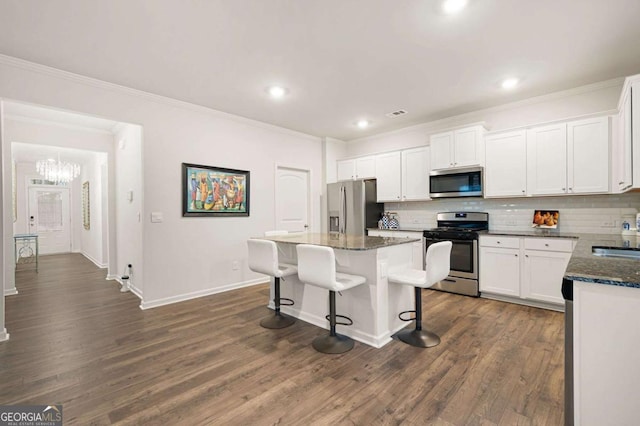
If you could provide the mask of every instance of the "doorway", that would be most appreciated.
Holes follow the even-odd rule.
[[[27,219],[29,226],[29,234],[38,234],[39,246],[39,252],[44,255],[49,254],[67,253],[71,251],[70,212],[70,200],[68,188],[60,188],[41,186],[30,186],[28,190],[29,194],[28,200]]]
[[[276,225],[275,229],[284,230],[291,232],[305,232],[309,230],[311,224],[310,221],[310,171],[308,170],[280,166],[276,166],[275,203],[275,213]]]

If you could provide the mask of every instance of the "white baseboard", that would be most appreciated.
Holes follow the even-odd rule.
[[[516,298],[500,295],[483,292],[482,291],[480,297],[488,299],[527,306],[546,309],[560,312],[564,312],[564,305],[557,305],[550,303],[536,301],[532,300]]]
[[[142,301],[143,301],[143,298],[142,291],[138,288],[130,283],[129,286],[130,291],[135,295]]]
[[[3,328],[1,332],[0,330],[0,342],[9,340],[10,335],[7,333],[6,328]]]
[[[258,278],[256,279],[240,282],[220,287],[212,288],[186,294],[150,301],[143,301],[140,305],[140,309],[144,310],[175,303],[215,294],[263,283],[265,282],[264,278]]]
[[[107,268],[107,265],[102,263],[98,261],[88,254],[84,252],[81,252],[82,255],[96,265],[97,267],[102,269]]]
[[[114,280],[118,281],[119,279],[119,277],[117,275],[109,274],[106,276],[106,280]]]
[[[5,289],[4,291],[4,295],[7,296],[14,295],[18,294],[18,292],[17,288],[14,287],[10,289]]]

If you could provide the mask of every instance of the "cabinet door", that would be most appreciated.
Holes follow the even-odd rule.
[[[355,178],[355,160],[351,159],[347,160],[341,160],[337,161],[337,181],[351,180]]]
[[[482,133],[479,127],[473,127],[465,129],[459,129],[454,132],[453,157],[453,167],[462,167],[476,165],[480,165],[483,163],[482,158],[483,153],[481,148],[482,140]]]
[[[572,253],[529,250],[525,250],[523,281],[522,289],[524,298],[563,305],[565,303],[561,293],[562,280]]]
[[[609,117],[600,117],[591,119],[569,122],[567,126],[567,192],[579,194],[592,193],[609,193]]]
[[[376,155],[376,158],[377,198],[378,202],[401,201],[401,152],[394,152]]]
[[[355,172],[356,178],[360,179],[365,178],[376,178],[375,167],[375,156],[368,156],[366,157],[362,157],[355,159]]]
[[[453,156],[453,140],[454,136],[453,132],[447,132],[445,133],[437,134],[430,137],[430,144],[431,168],[432,170],[443,169],[454,167]]]
[[[486,292],[503,295],[516,297],[520,297],[520,264],[519,249],[509,249],[485,247],[480,247],[479,268],[479,287],[481,292]]]
[[[485,193],[485,197],[501,197],[522,196],[526,195],[526,131],[519,131],[487,136],[485,139],[485,180],[486,184]]]
[[[620,117],[621,121],[620,125],[621,151],[622,158],[620,162],[620,180],[618,180],[618,186],[620,190],[625,190],[631,187],[633,182],[632,179],[632,125],[631,88],[625,95],[620,113]]]
[[[402,151],[401,155],[402,165],[402,201],[423,200],[429,200],[429,176],[430,166],[429,147],[418,148]]]
[[[529,195],[546,195],[563,194],[567,192],[567,149],[566,124],[561,124],[539,127],[528,130],[527,135],[527,191]]]

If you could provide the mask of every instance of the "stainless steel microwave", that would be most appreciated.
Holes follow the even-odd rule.
[[[483,197],[483,167],[469,167],[467,168],[449,169],[432,171],[429,178],[430,182],[430,198],[436,198],[461,197]]]

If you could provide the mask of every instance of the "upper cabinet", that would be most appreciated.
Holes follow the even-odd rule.
[[[375,156],[367,156],[365,157],[361,157],[354,159],[341,160],[337,161],[337,180],[339,181],[368,178],[376,178],[375,165]]]
[[[599,117],[595,118],[537,127],[528,130],[526,139],[527,151],[527,195],[593,194],[598,193],[605,193],[609,191],[609,117]]]
[[[620,105],[620,110],[617,119],[617,125],[614,133],[615,135],[612,150],[613,177],[612,188],[615,192],[623,192],[631,188],[633,184],[632,153],[632,110],[631,105],[633,88],[629,86],[629,90],[623,92]]]
[[[483,165],[484,161],[484,135],[485,129],[481,126],[473,126],[465,128],[437,134],[430,136],[431,158],[431,169],[433,170],[463,167],[478,165]]]
[[[527,175],[526,170],[527,165],[526,136],[526,130],[489,135],[485,139],[485,197],[509,197],[526,196]]]
[[[428,147],[410,149],[376,155],[377,187],[377,196],[378,202],[429,200],[429,184],[428,180],[430,160]]]

